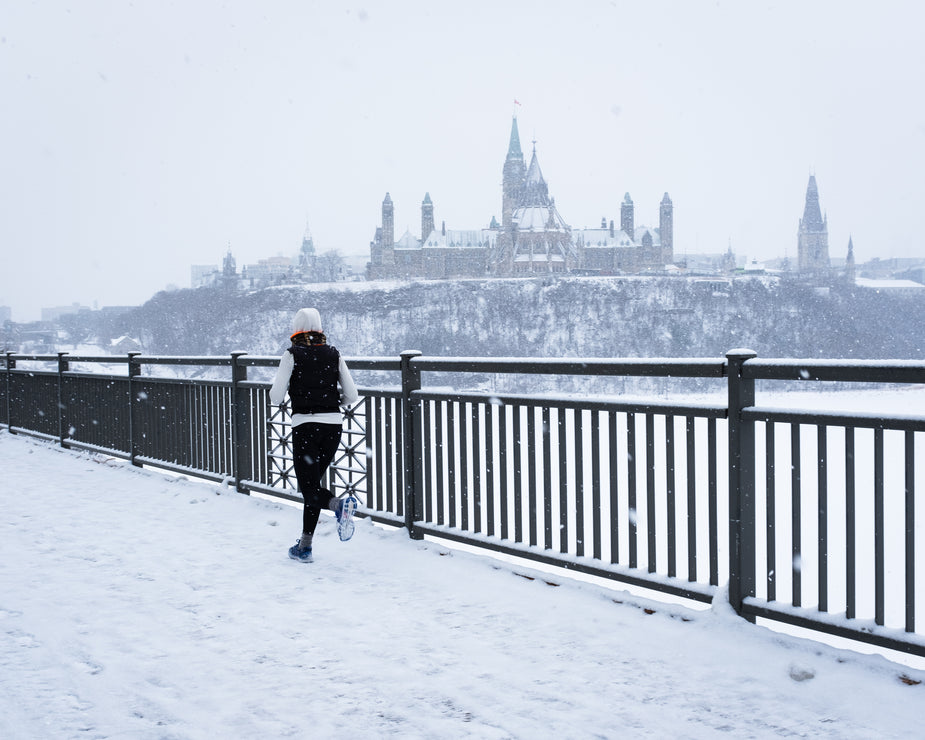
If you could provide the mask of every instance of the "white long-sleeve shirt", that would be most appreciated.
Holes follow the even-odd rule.
[[[294,358],[291,352],[287,351],[282,354],[276,377],[269,393],[271,405],[278,406],[284,402],[288,393],[289,382],[294,365]],[[343,357],[339,357],[339,375],[338,380],[341,390],[340,406],[348,406],[356,402],[359,398],[358,391]],[[326,412],[314,414],[292,414],[292,425],[296,426],[306,423],[332,424],[341,425],[344,419],[340,412]]]

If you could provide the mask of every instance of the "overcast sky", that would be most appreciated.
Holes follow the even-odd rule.
[[[169,284],[188,288],[192,264],[218,264],[230,246],[239,266],[279,254],[296,255],[308,224],[318,249],[367,255],[387,190],[395,203],[396,238],[407,228],[419,236],[421,200],[430,192],[437,224],[463,229],[485,227],[493,215],[500,219],[501,171],[515,111],[528,161],[532,140],[561,215],[573,227],[598,226],[602,217],[619,222],[619,203],[628,191],[636,204],[636,223],[657,226],[659,201],[666,191],[675,203],[675,253],[726,251],[760,259],[796,254],[796,235],[809,175],[815,172],[834,257],[844,257],[852,235],[858,260],[925,255],[921,215],[925,200],[925,47],[920,40],[925,14],[919,2],[635,0],[316,1],[35,0],[0,5],[0,255],[0,305],[12,306],[14,321],[38,319],[41,306],[139,304]]]

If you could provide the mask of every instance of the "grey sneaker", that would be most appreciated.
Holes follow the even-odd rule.
[[[310,547],[301,550],[298,542],[292,547],[288,549],[289,557],[294,560],[305,563],[313,562],[312,552],[312,548]]]

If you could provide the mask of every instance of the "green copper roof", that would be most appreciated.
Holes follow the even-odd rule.
[[[512,126],[510,138],[509,148],[507,156],[508,159],[514,158],[523,159],[523,155],[520,143],[516,117],[514,117],[512,121]]]

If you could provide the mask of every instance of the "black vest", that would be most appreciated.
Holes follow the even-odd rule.
[[[339,375],[339,352],[333,347],[325,344],[308,346],[294,344],[287,350],[293,354],[294,364],[289,383],[289,393],[293,414],[313,414],[339,411],[340,395],[337,386]]]

